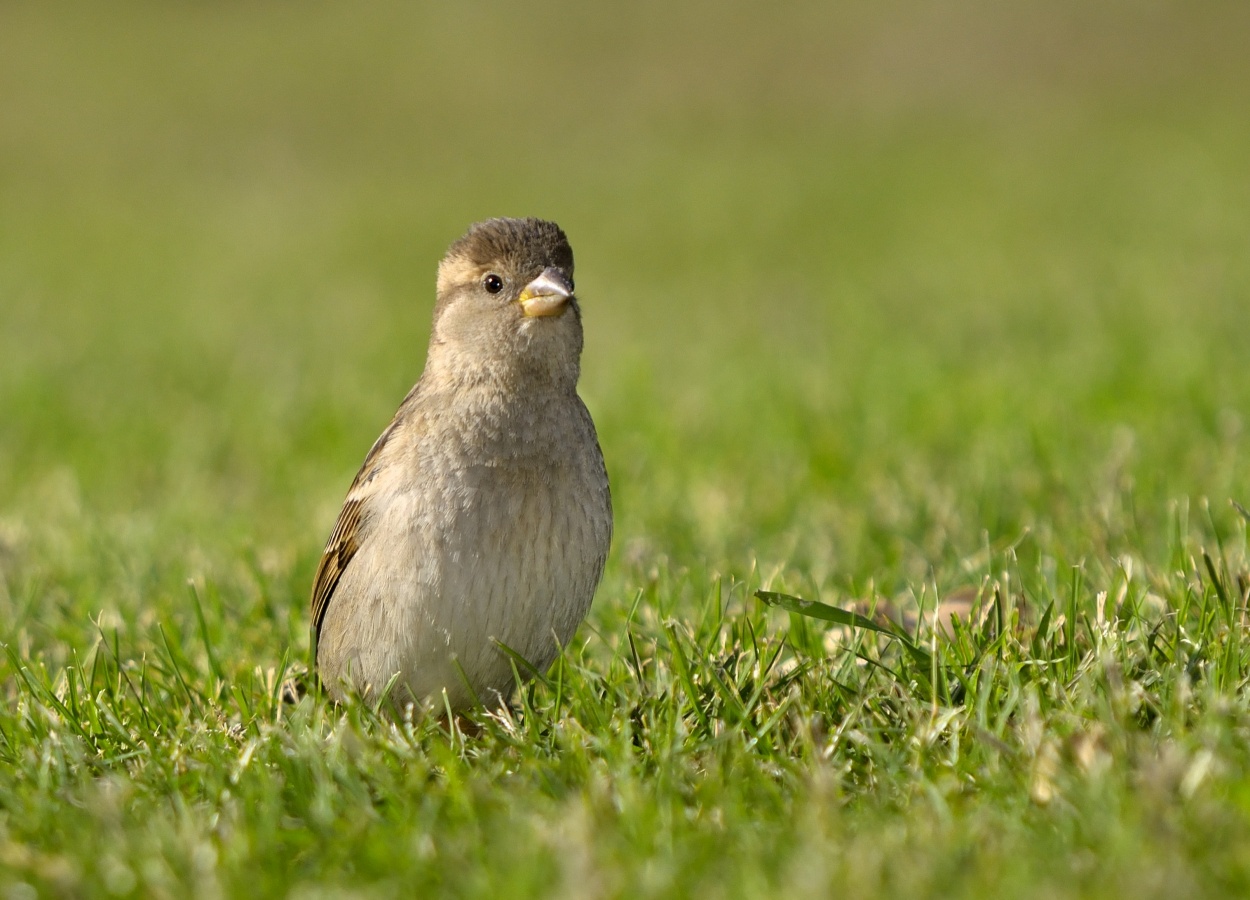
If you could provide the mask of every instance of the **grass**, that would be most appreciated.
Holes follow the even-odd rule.
[[[559,4],[519,12],[381,4],[368,20],[324,4],[93,9],[16,3],[0,10],[0,852],[0,886],[8,896],[658,896],[1177,896],[1245,893],[1250,882],[1250,647],[1247,643],[1247,504],[1250,164],[1242,6],[966,2],[932,12],[911,4],[792,6],[765,13],[651,4],[625,17]],[[599,427],[617,504],[616,544],[592,614],[558,664],[471,737],[433,721],[387,723],[365,708],[281,702],[281,682],[307,662],[307,594],[317,556],[356,465],[422,366],[437,257],[470,221],[492,214],[540,214],[562,222],[575,244],[588,333],[582,389]],[[925,626],[936,604],[962,613],[947,630]]]

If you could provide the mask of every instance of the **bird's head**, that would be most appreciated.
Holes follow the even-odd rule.
[[[428,364],[444,375],[455,377],[515,377],[576,383],[583,340],[579,306],[574,295],[572,250],[562,230],[554,223],[533,218],[495,218],[474,225],[450,247],[438,270],[437,293]]]

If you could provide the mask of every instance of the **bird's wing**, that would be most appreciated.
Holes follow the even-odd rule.
[[[310,605],[315,640],[319,639],[323,621],[331,599],[343,573],[359,548],[368,504],[377,487],[375,480],[381,469],[385,452],[404,415],[403,407],[375,442],[366,457],[350,488],[334,527],[325,547],[314,579]]]

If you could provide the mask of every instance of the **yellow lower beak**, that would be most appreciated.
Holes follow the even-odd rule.
[[[543,317],[556,315],[562,312],[573,295],[573,286],[567,276],[556,267],[548,267],[540,275],[525,286],[517,300],[520,304],[524,315],[528,317]]]

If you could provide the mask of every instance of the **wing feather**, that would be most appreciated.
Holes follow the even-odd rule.
[[[381,469],[382,457],[403,416],[404,407],[374,443],[353,481],[322,555],[314,580],[310,603],[314,640],[319,639],[324,618],[335,590],[344,572],[359,548],[367,516],[367,503],[373,492],[372,484]]]

